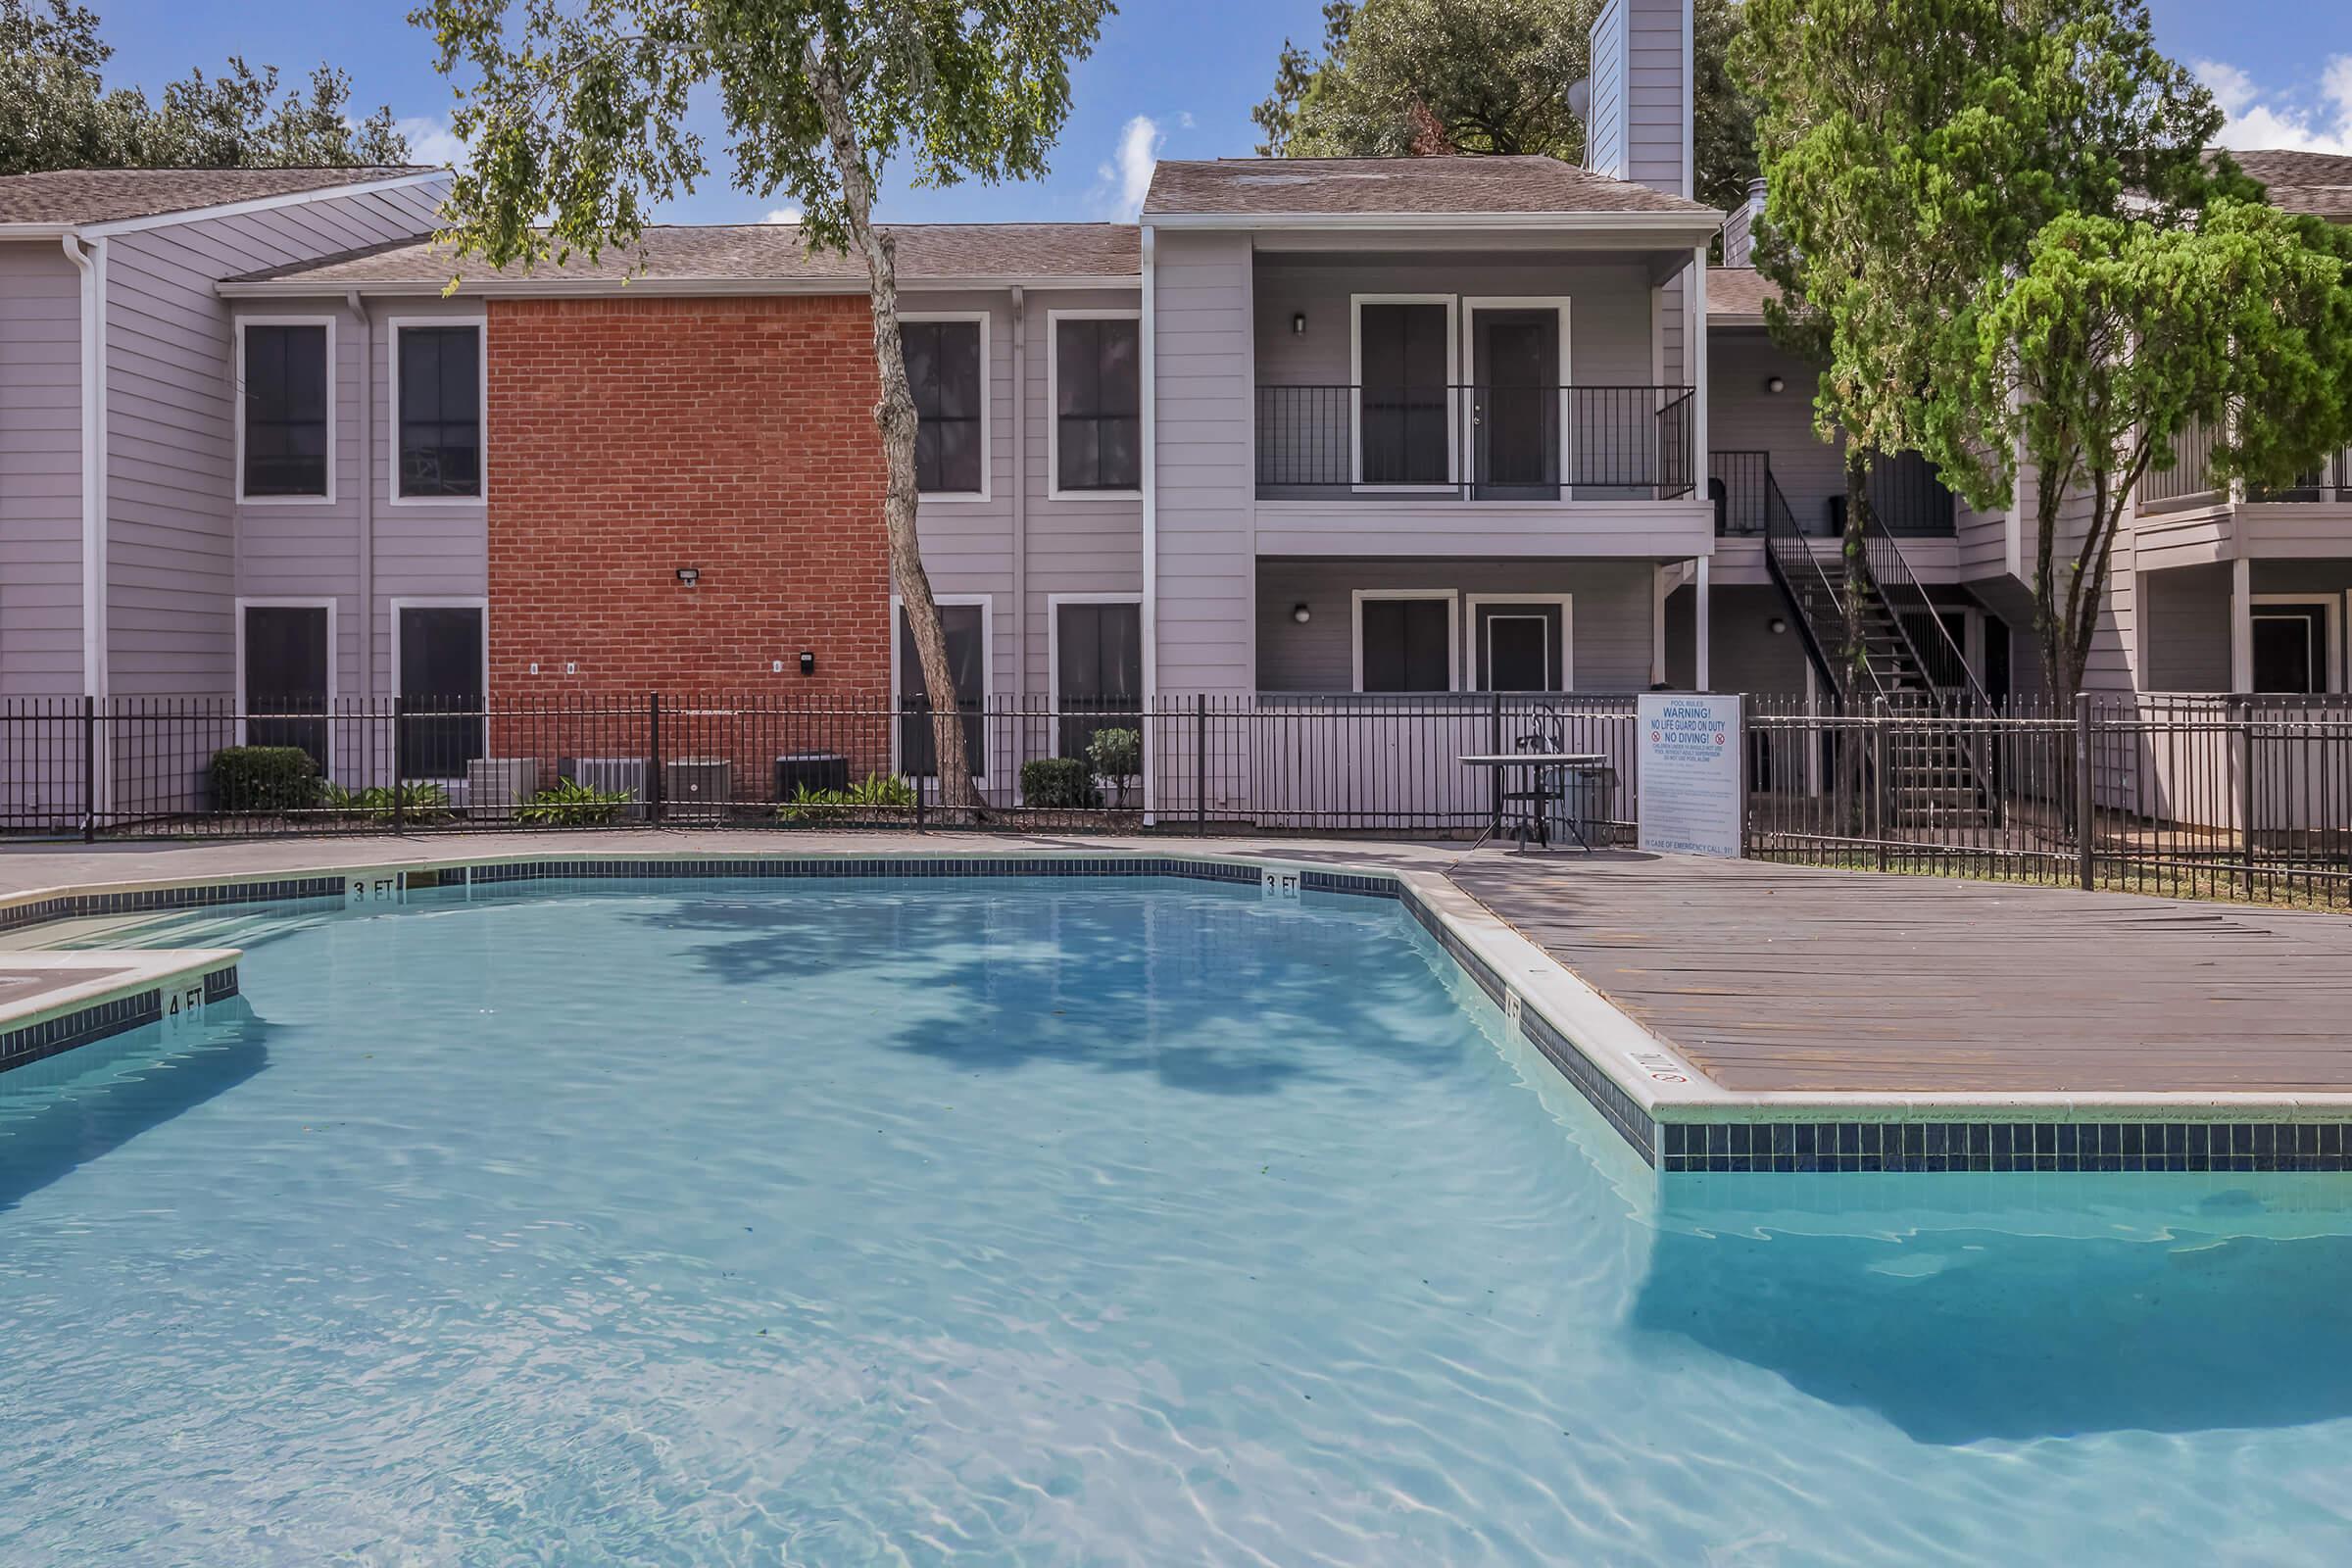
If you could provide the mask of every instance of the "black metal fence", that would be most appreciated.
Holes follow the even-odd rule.
[[[1152,703],[967,703],[961,749],[981,808],[951,808],[941,789],[929,709],[882,698],[812,700],[660,695],[489,703],[348,703],[267,712],[224,701],[12,701],[0,705],[0,832],[83,838],[630,826],[931,826],[1209,832],[1243,829],[1435,836],[1478,834],[1494,826],[1504,804],[1496,771],[1460,760],[1476,753],[1564,749],[1626,761],[1588,771],[1555,809],[1592,838],[1631,833],[1633,697],[1519,694],[1164,696]]]
[[[1944,716],[1886,708],[1842,716],[1806,711],[1798,702],[1750,699],[1748,723],[1749,855],[1761,858],[1931,874],[1958,874],[2166,894],[2352,908],[2352,699],[2339,697],[2161,695],[2083,699],[2059,707],[2015,704],[1997,715]]]

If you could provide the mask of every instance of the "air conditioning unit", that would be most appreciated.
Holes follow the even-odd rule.
[[[467,763],[464,801],[472,814],[482,817],[512,817],[514,808],[538,792],[538,762],[536,759],[472,759]]]
[[[732,797],[732,763],[724,758],[683,758],[664,761],[662,772],[662,809],[665,820],[725,816]]]
[[[559,776],[581,786],[609,794],[625,794],[631,799],[623,813],[627,818],[642,818],[646,810],[647,762],[643,758],[562,758],[559,764]]]

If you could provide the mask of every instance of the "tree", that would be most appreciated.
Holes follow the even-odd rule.
[[[445,75],[465,64],[479,79],[460,89],[454,128],[475,148],[475,163],[453,181],[449,234],[459,252],[505,267],[633,242],[650,204],[689,191],[708,173],[700,138],[682,126],[693,94],[713,90],[728,128],[735,185],[762,199],[788,191],[802,211],[804,242],[858,255],[867,272],[880,394],[874,413],[888,470],[884,514],[890,562],[931,703],[941,799],[948,808],[978,809],[978,798],[965,768],[958,696],[916,531],[915,410],[905,367],[898,314],[894,239],[871,220],[877,175],[896,158],[921,186],[1038,176],[1069,108],[1068,64],[1090,53],[1110,0],[590,0],[570,10],[531,0],[510,29],[510,0],[433,0],[413,19],[435,28]]]
[[[1975,311],[1975,372],[1936,406],[1947,417],[1935,445],[1965,490],[1984,499],[2011,494],[2022,462],[2033,469],[2039,527],[2033,581],[2046,684],[2054,696],[2081,691],[2112,552],[2134,489],[2147,471],[2173,466],[2172,438],[2196,418],[2219,429],[2211,460],[2217,477],[2283,485],[2352,438],[2352,235],[2321,220],[2226,198],[2211,203],[2194,227],[2067,214],[2034,235],[2024,270],[1987,281]],[[2069,499],[2088,491],[2088,511],[2070,525]]]
[[[1584,125],[1567,110],[1566,88],[1589,71],[1589,31],[1601,0],[1494,0],[1473,5],[1451,0],[1331,0],[1323,9],[1325,31],[1320,55],[1287,42],[1277,64],[1274,92],[1251,113],[1265,136],[1260,153],[1283,156],[1392,156],[1440,152],[1550,155],[1573,161],[1584,157]],[[1736,0],[1697,0],[1694,33],[1697,197],[1726,207],[1743,201],[1755,169],[1748,109],[1725,64],[1741,9]]]
[[[113,50],[100,38],[97,13],[62,0],[0,0],[0,100],[11,112],[0,120],[0,175],[74,168],[140,168],[389,165],[405,163],[411,154],[386,106],[356,125],[348,113],[350,82],[346,74],[321,64],[311,75],[308,94],[279,92],[275,67],[255,71],[233,56],[224,74],[208,79],[200,70],[165,88],[160,106],[134,88],[106,89],[100,72]]]
[[[1821,432],[1847,435],[1848,501],[1845,549],[1847,688],[1866,666],[1858,620],[1867,577],[1862,558],[1873,455],[1916,449],[1957,463],[1958,392],[1978,368],[1978,314],[1986,282],[2027,270],[2036,235],[2062,215],[2117,219],[2130,207],[2157,228],[2178,226],[2237,176],[2227,167],[2209,171],[2202,152],[2222,120],[2207,91],[2156,49],[2145,6],[2122,0],[1749,0],[1734,64],[1754,94],[1760,161],[1769,191],[1758,264],[1781,287],[1767,319],[1782,340],[1824,366],[1815,412]]]

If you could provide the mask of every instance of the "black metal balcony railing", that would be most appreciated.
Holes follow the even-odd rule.
[[[2140,480],[2139,502],[2143,511],[2156,512],[2209,507],[2230,500],[2230,487],[2214,470],[2214,450],[2222,433],[2220,423],[2192,417],[2170,441],[2174,465],[2164,469],[2151,468]],[[2352,502],[2352,445],[2328,457],[2288,485],[2278,487],[2247,486],[2243,498],[2250,501],[2298,503]]]
[[[1954,531],[1957,504],[1931,463],[1916,452],[1886,457],[1872,466],[1869,478],[1876,519],[1887,532],[1902,537],[1949,537]],[[1772,472],[1769,454],[1762,451],[1714,451],[1709,454],[1709,495],[1714,505],[1716,531],[1721,536],[1754,536],[1766,530],[1768,487]],[[1803,535],[1833,538],[1842,532],[1845,497],[1834,496],[1813,517],[1796,519]]]
[[[1486,501],[1673,499],[1694,492],[1694,392],[1683,386],[1262,385],[1256,389],[1256,486],[1260,499],[1310,498],[1334,493]]]

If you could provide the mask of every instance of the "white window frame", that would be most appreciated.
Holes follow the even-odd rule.
[[[1058,659],[1058,617],[1060,609],[1066,606],[1132,605],[1141,607],[1143,596],[1138,592],[1089,591],[1085,592],[1052,593],[1047,596],[1049,699],[1049,712],[1059,713],[1060,696]],[[1138,701],[1144,700],[1139,690]]]
[[[1446,293],[1371,293],[1349,295],[1349,354],[1350,483],[1353,490],[1365,493],[1449,494],[1459,485],[1459,419],[1458,393],[1448,388],[1446,400],[1449,428],[1446,444],[1447,477],[1446,483],[1376,484],[1363,481],[1361,428],[1362,372],[1361,368],[1361,309],[1366,305],[1411,304],[1442,305],[1446,311],[1446,344],[1444,363],[1449,369],[1458,363],[1460,352],[1460,296]]]
[[[2265,605],[2301,609],[2320,608],[2324,612],[2324,638],[2321,695],[2342,692],[2342,613],[2347,595],[2323,591],[2296,593],[2252,593],[2249,602],[2249,622],[2262,618],[2261,612]]]
[[[1061,490],[1058,477],[1058,332],[1063,320],[1130,320],[1138,322],[1139,348],[1138,371],[1139,412],[1141,404],[1141,312],[1135,309],[1104,308],[1101,309],[1052,309],[1048,310],[1047,380],[1045,409],[1048,436],[1047,501],[1140,500],[1142,488]]]
[[[331,720],[340,690],[341,652],[339,643],[338,601],[334,596],[238,596],[234,601],[233,660],[237,745],[249,744],[247,729],[248,686],[246,612],[251,609],[325,609],[326,616],[327,678],[326,683],[326,713],[319,716],[329,719],[329,762],[335,759]]]
[[[337,316],[329,315],[238,315],[234,324],[232,400],[234,404],[234,502],[238,507],[327,506],[335,502],[338,444],[338,368]],[[324,370],[326,446],[323,494],[311,495],[250,496],[245,492],[246,421],[246,327],[251,326],[325,326]]]
[[[1556,312],[1556,353],[1558,383],[1555,451],[1562,501],[1572,490],[1570,459],[1573,430],[1571,392],[1573,385],[1570,324],[1571,297],[1563,295],[1541,296],[1466,296],[1461,300],[1460,381],[1463,388],[1476,388],[1474,316],[1478,310],[1552,310]],[[1463,442],[1473,440],[1466,416],[1458,424]],[[1464,466],[1475,479],[1475,469],[1466,457]]]
[[[487,315],[401,316],[386,318],[387,369],[386,428],[387,505],[406,508],[432,507],[477,509],[486,507],[489,490],[490,428],[488,389]],[[481,482],[476,496],[404,496],[400,492],[400,333],[407,328],[441,328],[471,326],[477,331],[477,370],[480,384],[477,399]]]
[[[958,505],[990,502],[993,496],[995,385],[992,339],[993,312],[982,311],[900,312],[901,323],[977,322],[980,386],[980,488],[975,491],[923,491],[918,494],[918,505],[940,504]],[[937,599],[938,604],[950,603],[948,599]]]
[[[1560,612],[1562,645],[1560,649],[1561,682],[1555,693],[1574,692],[1574,639],[1573,593],[1472,593],[1464,596],[1465,664],[1467,690],[1492,691],[1492,686],[1478,686],[1477,681],[1479,608],[1492,605],[1522,605],[1556,606]]]
[[[492,757],[488,725],[492,700],[490,680],[490,613],[487,596],[416,596],[388,598],[385,602],[390,625],[390,665],[386,687],[396,707],[401,698],[402,612],[407,610],[470,609],[480,612],[481,643],[481,689],[485,711],[481,720],[483,758]],[[398,783],[398,756],[396,743],[388,762]]]
[[[977,606],[981,611],[983,691],[979,694],[983,720],[987,715],[987,705],[996,682],[996,649],[993,594],[936,594],[932,596],[937,607]],[[890,597],[890,656],[889,719],[891,771],[903,776],[900,738],[901,714],[896,705],[901,695],[901,632],[905,610],[904,596],[895,592]],[[993,769],[995,760],[984,731],[983,768]],[[986,773],[973,779],[975,789],[992,788],[991,777]]]
[[[1399,600],[1442,600],[1446,604],[1448,615],[1446,645],[1448,656],[1448,693],[1461,691],[1461,595],[1458,590],[1432,588],[1353,589],[1351,596],[1351,647],[1352,688],[1355,693],[1365,694],[1363,679],[1363,606],[1369,601]],[[1373,693],[1382,696],[1425,696],[1429,693]]]

